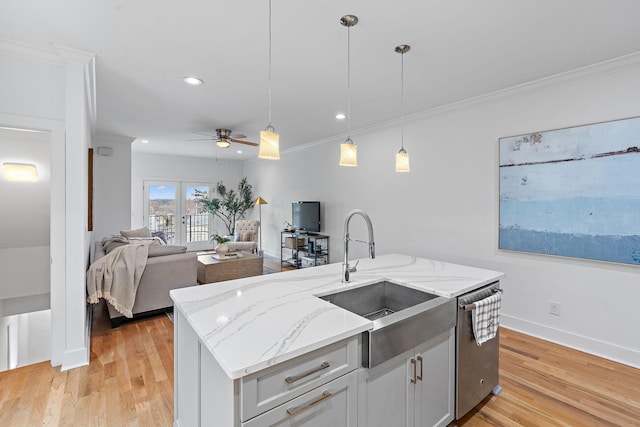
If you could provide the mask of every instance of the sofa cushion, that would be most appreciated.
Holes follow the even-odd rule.
[[[236,241],[239,242],[247,242],[256,241],[256,233],[254,232],[239,232],[237,236]]]
[[[185,253],[187,248],[186,246],[170,245],[160,246],[156,245],[149,246],[148,257],[153,257],[176,254]]]
[[[148,238],[152,237],[152,236],[148,228],[149,227],[141,227],[143,228],[128,230],[123,230],[119,233],[123,236],[127,238]]]

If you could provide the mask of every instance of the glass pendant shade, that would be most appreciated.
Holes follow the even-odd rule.
[[[398,172],[409,172],[410,170],[409,156],[407,152],[403,149],[401,149],[396,155],[396,162],[395,171]]]
[[[230,146],[230,142],[222,139],[221,139],[216,142],[216,143],[218,147],[223,148],[229,148]]]
[[[275,133],[274,129],[271,127],[265,130],[260,132],[260,141],[259,152],[258,157],[263,159],[276,160],[280,160],[279,147],[279,134]]]
[[[340,158],[339,165],[342,166],[346,166],[353,167],[357,166],[357,145],[353,143],[349,138],[341,146]]]
[[[3,163],[3,173],[4,179],[8,181],[23,182],[38,182],[38,175],[37,171],[36,166],[32,164],[16,163]]]

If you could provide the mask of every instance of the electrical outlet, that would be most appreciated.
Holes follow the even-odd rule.
[[[549,312],[551,315],[560,316],[561,312],[561,304],[557,302],[550,302],[549,305]]]

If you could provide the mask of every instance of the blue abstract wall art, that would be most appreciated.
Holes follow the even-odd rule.
[[[499,248],[503,249],[620,263],[640,265],[640,117],[510,137],[500,138],[500,215]]]

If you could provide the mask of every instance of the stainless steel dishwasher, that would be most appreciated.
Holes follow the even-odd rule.
[[[473,304],[497,292],[502,292],[497,281],[484,287],[458,297],[456,344],[456,419],[460,419],[491,393],[497,394],[501,389],[498,385],[499,367],[499,331],[496,337],[478,346],[473,333],[472,318]]]

